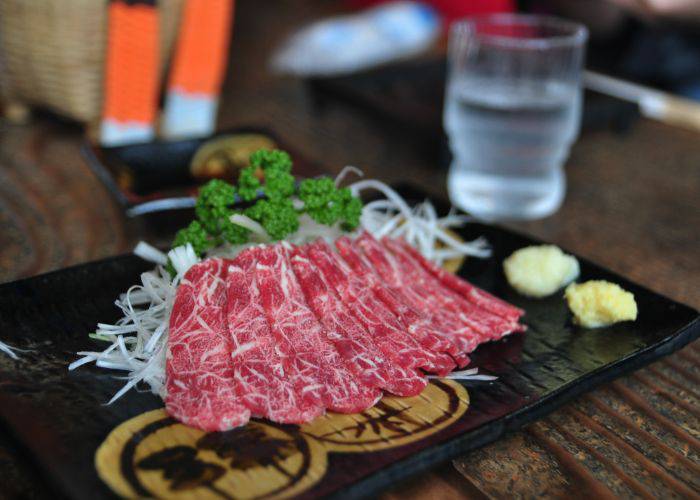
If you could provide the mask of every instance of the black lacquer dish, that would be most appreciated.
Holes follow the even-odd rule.
[[[472,355],[473,362],[482,372],[498,376],[495,382],[472,382],[466,385],[470,400],[467,410],[432,433],[424,433],[412,440],[398,439],[395,446],[349,452],[327,447],[322,476],[287,491],[309,497],[327,495],[368,496],[402,479],[466,451],[479,447],[544,415],[578,395],[674,351],[700,336],[699,312],[635,284],[581,258],[581,280],[602,279],[613,281],[634,293],[640,312],[637,321],[594,330],[584,330],[574,325],[560,294],[541,300],[526,299],[509,288],[501,270],[501,261],[516,249],[534,243],[530,239],[491,225],[471,224],[462,234],[466,240],[483,234],[491,243],[495,254],[487,260],[468,259],[458,272],[475,284],[524,309],[528,331],[481,347]],[[70,373],[66,366],[75,359],[75,352],[98,347],[87,335],[98,323],[117,319],[119,313],[112,303],[117,295],[139,280],[139,274],[152,266],[133,256],[120,256],[0,286],[0,340],[29,351],[22,352],[18,361],[0,355],[0,421],[34,461],[48,482],[68,497],[89,499],[114,496],[95,471],[94,459],[96,450],[115,427],[145,412],[163,407],[161,401],[150,393],[133,391],[112,405],[104,405],[123,383],[111,374],[89,366]],[[308,438],[297,426],[281,426],[275,431],[308,446]],[[192,453],[204,453],[203,449],[221,451],[218,441],[222,437],[202,438]],[[400,418],[388,416],[389,432],[409,432]],[[233,443],[249,443],[239,435]],[[215,492],[214,482],[207,487]]]

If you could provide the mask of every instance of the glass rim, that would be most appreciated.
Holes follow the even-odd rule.
[[[456,20],[449,29],[451,34],[458,31],[474,31],[477,25],[505,26],[518,24],[523,25],[553,27],[568,33],[558,35],[523,38],[505,35],[491,34],[476,34],[477,38],[493,44],[509,48],[520,48],[545,49],[570,46],[574,47],[584,44],[588,37],[588,29],[583,24],[550,15],[508,13],[499,13],[466,17]]]

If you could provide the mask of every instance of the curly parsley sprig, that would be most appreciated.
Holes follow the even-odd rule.
[[[346,188],[337,188],[330,177],[302,180],[297,187],[292,173],[292,160],[286,152],[278,150],[259,150],[250,155],[249,166],[241,171],[236,185],[217,179],[211,180],[200,189],[195,208],[196,219],[177,233],[173,243],[173,248],[190,243],[200,258],[207,250],[225,243],[238,244],[246,243],[250,237],[250,230],[231,221],[231,215],[242,214],[260,224],[272,240],[280,240],[299,230],[299,216],[305,213],[318,223],[331,226],[338,223],[345,230],[352,230],[358,227],[362,206],[361,201]],[[242,201],[249,205],[244,208],[238,207],[236,203]]]

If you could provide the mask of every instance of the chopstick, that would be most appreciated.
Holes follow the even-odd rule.
[[[583,76],[583,83],[586,88],[604,94],[623,100],[637,104],[642,115],[650,119],[654,119],[669,124],[693,130],[700,131],[700,103],[692,100],[620,79],[592,71],[586,69]]]

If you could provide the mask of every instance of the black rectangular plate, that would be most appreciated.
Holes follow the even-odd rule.
[[[86,139],[81,150],[84,159],[97,178],[101,180],[113,197],[126,209],[145,202],[191,196],[195,195],[199,185],[208,179],[194,179],[189,168],[191,161],[201,146],[214,139],[229,135],[253,134],[265,136],[271,140],[280,148],[289,152],[294,159],[294,171],[297,175],[310,177],[321,173],[319,166],[306,160],[304,156],[296,153],[293,148],[284,143],[275,132],[265,128],[252,126],[234,128],[217,132],[209,136],[198,138],[168,141],[158,140],[147,143],[110,147],[102,147]]]
[[[367,496],[401,479],[491,441],[542,416],[584,392],[678,349],[700,336],[699,312],[648,290],[581,258],[581,279],[608,279],[635,293],[640,312],[638,320],[596,330],[584,330],[574,326],[560,293],[540,301],[523,298],[509,288],[501,271],[501,261],[514,250],[536,242],[498,227],[474,224],[463,231],[465,239],[484,235],[494,247],[494,256],[487,260],[469,259],[459,273],[472,282],[525,309],[528,332],[480,347],[473,355],[474,365],[500,378],[494,383],[469,385],[471,407],[460,420],[429,438],[390,450],[372,453],[371,459],[358,460],[358,455],[331,455],[327,475],[306,494],[310,496],[322,495]],[[115,426],[143,412],[163,406],[160,400],[148,392],[132,392],[111,406],[103,405],[124,383],[102,370],[87,366],[69,374],[67,367],[79,350],[93,350],[100,345],[86,336],[98,323],[116,320],[119,314],[113,303],[118,294],[139,281],[139,274],[152,266],[132,256],[120,256],[0,286],[0,339],[14,346],[32,350],[21,354],[19,362],[0,354],[0,419],[33,459],[52,486],[70,497],[90,499],[114,496],[97,476],[93,463],[95,450]]]

